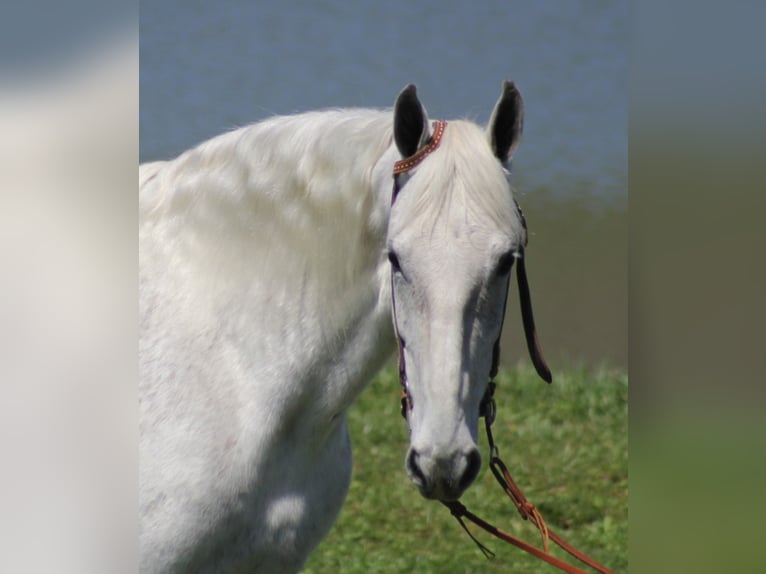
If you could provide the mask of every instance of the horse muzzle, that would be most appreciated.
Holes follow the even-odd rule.
[[[477,476],[481,467],[481,456],[477,448],[473,447],[468,449],[455,451],[445,455],[437,455],[430,449],[419,450],[411,447],[406,458],[405,464],[408,475],[425,498],[448,501],[457,500],[473,482]]]

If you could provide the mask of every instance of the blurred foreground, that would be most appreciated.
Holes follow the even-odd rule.
[[[137,94],[138,68],[137,33],[126,30],[117,37],[94,44],[85,56],[70,58],[62,56],[11,84],[0,83],[0,392],[0,459],[0,572],[114,573],[135,572],[137,444],[136,408],[137,288],[136,217],[138,110]]]

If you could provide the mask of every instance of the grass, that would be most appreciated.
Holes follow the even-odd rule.
[[[554,384],[548,385],[539,380],[531,367],[501,370],[496,395],[498,411],[493,430],[501,455],[527,498],[539,508],[551,528],[579,549],[617,572],[627,572],[627,377],[626,373],[575,369],[554,373]],[[399,414],[398,381],[392,368],[377,377],[348,413],[354,452],[354,470],[349,495],[334,528],[305,565],[307,573],[440,573],[488,572],[551,573],[556,569],[474,528],[478,538],[497,554],[488,561],[442,505],[422,498],[405,474],[403,463],[408,441],[406,424]],[[482,472],[461,500],[469,509],[498,527],[538,545],[539,536],[533,526],[522,520],[486,467],[486,438],[481,430],[480,445],[485,463]],[[570,562],[574,560],[556,548],[552,553]]]

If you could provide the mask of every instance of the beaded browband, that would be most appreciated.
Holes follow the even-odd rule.
[[[395,163],[393,171],[394,176],[407,172],[419,164],[431,153],[439,147],[447,122],[443,120],[436,120],[433,125],[434,132],[428,144],[419,150],[414,154]]]

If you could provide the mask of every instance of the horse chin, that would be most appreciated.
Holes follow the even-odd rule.
[[[465,489],[455,485],[438,483],[424,484],[419,480],[410,478],[417,487],[421,495],[425,498],[430,500],[451,501],[456,501],[461,497]]]

